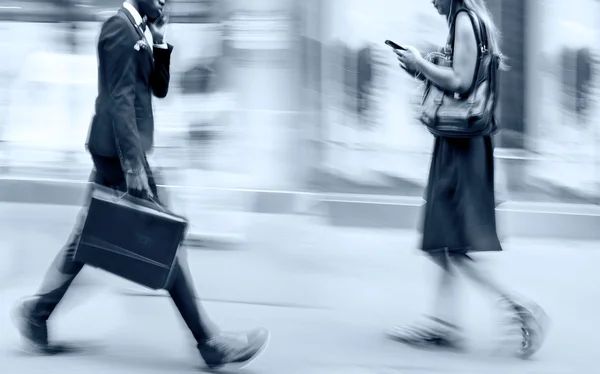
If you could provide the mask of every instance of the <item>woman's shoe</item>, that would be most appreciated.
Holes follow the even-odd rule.
[[[519,348],[515,351],[516,356],[522,359],[528,359],[540,349],[545,339],[547,330],[549,323],[549,318],[543,309],[538,305],[532,302],[522,303],[504,298],[500,300],[502,308],[508,313],[508,318],[503,322],[503,327],[509,327],[508,336],[516,333],[519,337]]]
[[[464,351],[463,339],[460,330],[457,326],[435,317],[426,316],[427,320],[420,323],[407,326],[396,326],[387,332],[387,337],[391,339],[417,348],[426,349],[443,349],[459,351]]]

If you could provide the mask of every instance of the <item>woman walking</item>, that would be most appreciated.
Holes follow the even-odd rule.
[[[497,296],[513,327],[518,331],[520,344],[517,348],[517,356],[524,358],[529,357],[539,349],[543,341],[546,317],[541,308],[532,303],[525,304],[493,282],[488,274],[480,269],[469,253],[480,251],[502,251],[496,230],[494,184],[493,144],[491,134],[464,138],[436,136],[427,189],[422,248],[442,269],[433,316],[427,318],[425,322],[411,326],[393,328],[388,337],[413,346],[457,349],[462,348],[462,337],[455,321],[455,312],[457,300],[454,296],[455,286],[454,272],[459,269],[472,280]],[[501,56],[499,48],[499,33],[483,0],[432,0],[434,7],[448,20],[450,35],[444,53],[452,63],[447,66],[441,66],[422,56],[415,48],[395,49],[401,67],[410,73],[444,91],[457,95],[468,96],[476,82],[478,62],[483,51],[477,41],[487,38],[487,48],[496,56]]]

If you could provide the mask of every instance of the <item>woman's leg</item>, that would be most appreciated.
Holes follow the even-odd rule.
[[[477,267],[476,263],[472,258],[467,255],[458,255],[452,257],[452,264],[462,271],[465,275],[477,284],[499,297],[500,305],[505,312],[506,316],[502,328],[507,330],[502,338],[512,340],[511,336],[516,335],[515,339],[518,341],[516,356],[523,358],[528,358],[539,350],[545,339],[545,335],[548,324],[548,318],[544,310],[536,304],[530,301],[517,301],[517,297],[502,287],[494,281],[487,271],[483,271]]]
[[[438,265],[441,270],[436,292],[432,314],[435,317],[451,324],[456,325],[457,321],[457,309],[458,305],[457,301],[457,289],[456,284],[457,280],[456,273],[447,253],[440,253],[431,256],[432,261]]]
[[[482,271],[480,267],[478,267],[473,259],[469,256],[465,254],[461,254],[459,255],[455,255],[451,257],[452,263],[456,268],[460,270],[471,280],[485,289],[498,296],[505,299],[512,299],[508,292],[502,287],[490,276],[489,272]]]
[[[432,315],[426,316],[426,319],[422,322],[406,326],[395,326],[387,335],[392,339],[407,344],[424,348],[433,347],[456,349],[462,348],[462,340],[460,330],[456,324],[458,302],[457,297],[456,277],[447,253],[443,252],[431,255],[432,260],[440,267],[441,273],[437,287]]]

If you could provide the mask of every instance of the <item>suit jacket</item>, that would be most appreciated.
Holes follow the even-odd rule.
[[[154,48],[153,52],[149,45],[139,45],[145,40],[143,32],[126,9],[122,8],[117,14],[110,18],[103,24],[97,45],[98,63],[98,94],[95,105],[95,113],[90,126],[86,147],[93,156],[119,158],[123,171],[133,173],[140,171],[144,168],[145,153],[153,147],[154,120],[152,106],[152,95],[163,99],[167,94],[170,78],[170,57],[174,46],[168,45],[167,49]]]

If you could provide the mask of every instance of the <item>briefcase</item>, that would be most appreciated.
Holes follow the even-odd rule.
[[[187,222],[183,217],[175,215],[156,203],[151,201],[140,199],[100,186],[94,188],[78,246],[74,256],[76,261],[101,269],[154,290],[168,288],[179,248],[187,229]]]

